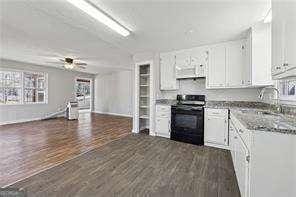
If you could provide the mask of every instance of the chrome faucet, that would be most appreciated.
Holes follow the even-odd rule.
[[[265,87],[260,91],[259,96],[259,97],[262,101],[264,98],[264,94],[267,89],[273,90],[277,92],[276,99],[276,111],[279,113],[283,112],[282,111],[282,109],[279,103],[279,98],[280,92],[277,88],[270,86],[266,87]]]

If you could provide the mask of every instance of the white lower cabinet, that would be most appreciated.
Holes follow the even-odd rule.
[[[241,195],[241,197],[248,197],[248,192],[249,192],[248,188],[249,174],[249,152],[245,144],[241,138],[236,128],[231,123],[230,126],[231,130],[230,131],[230,148],[233,161],[233,163],[237,180]]]
[[[171,126],[170,128],[171,122],[171,106],[167,105],[156,104],[156,111],[155,128],[155,132],[156,136],[164,137],[169,138],[170,138],[170,134]]]
[[[204,137],[205,145],[222,148],[228,148],[228,109],[218,109],[206,108],[205,111],[204,133]]]
[[[155,129],[157,137],[158,136],[165,137],[169,138],[170,136],[170,122],[169,118],[163,118],[157,117],[156,120],[156,124]]]
[[[277,197],[281,196],[285,197],[296,196],[295,191],[295,187],[296,157],[295,153],[296,135],[291,135],[273,132],[252,130],[246,129],[237,118],[230,113],[229,140],[229,146],[232,158],[236,176],[241,195],[241,197]]]

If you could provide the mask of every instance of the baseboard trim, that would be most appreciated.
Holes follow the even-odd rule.
[[[228,150],[230,150],[230,147],[225,145],[221,145],[208,142],[204,142],[205,147],[206,146],[218,148]]]
[[[103,114],[112,115],[119,116],[128,117],[132,117],[132,115],[126,114],[117,113],[107,112],[99,111],[95,110],[91,112],[96,113]]]
[[[40,117],[37,118],[24,119],[14,120],[8,121],[0,122],[0,125],[5,125],[12,124],[21,123],[35,121],[43,119]]]

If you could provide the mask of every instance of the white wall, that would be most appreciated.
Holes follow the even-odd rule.
[[[116,72],[108,74],[101,75],[97,75],[95,79],[95,87],[94,112],[105,113],[123,115],[128,116],[132,116],[133,88],[133,78],[132,71],[119,71],[121,72]]]
[[[29,71],[46,72],[48,75],[48,104],[35,104],[13,105],[0,105],[0,124],[24,121],[43,118],[46,114],[50,113],[55,112],[61,107],[65,107],[68,100],[75,99],[75,78],[77,77],[94,78],[95,75],[78,72],[68,71],[52,67],[41,66],[25,63],[8,60],[0,59],[0,67],[6,69],[12,69]]]

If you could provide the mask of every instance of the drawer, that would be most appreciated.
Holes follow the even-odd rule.
[[[228,116],[228,109],[221,109],[209,108],[205,108],[205,115],[214,116],[224,116],[222,117]]]
[[[165,105],[156,105],[156,117],[171,117],[171,106]]]

